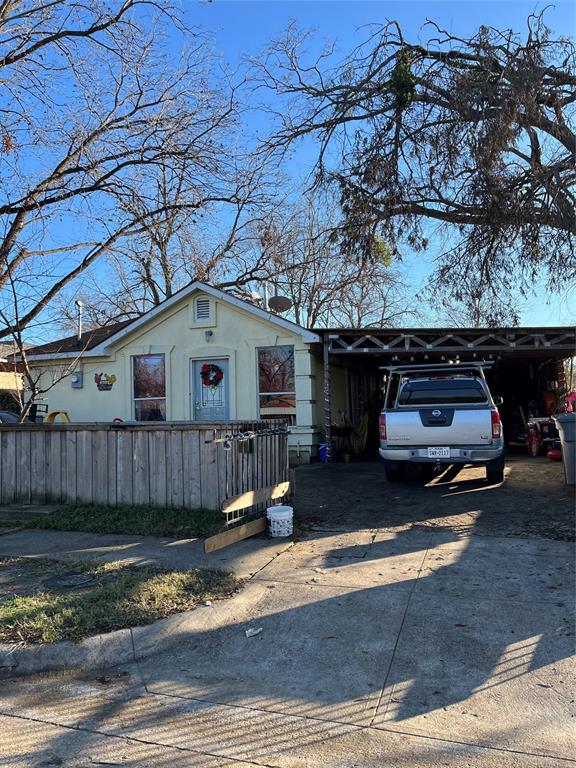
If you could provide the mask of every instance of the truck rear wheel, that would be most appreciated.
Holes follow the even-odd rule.
[[[504,479],[504,457],[491,462],[486,465],[486,478],[489,483],[494,484],[502,483]]]
[[[387,480],[392,483],[399,482],[403,480],[405,476],[405,462],[385,461],[385,472]]]

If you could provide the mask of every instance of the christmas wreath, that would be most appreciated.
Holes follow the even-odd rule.
[[[215,364],[204,364],[201,369],[201,377],[203,386],[212,387],[216,387],[222,381],[224,374],[221,368]]]

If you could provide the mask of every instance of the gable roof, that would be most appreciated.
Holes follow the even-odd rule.
[[[162,314],[181,301],[197,291],[205,293],[222,302],[235,306],[287,331],[299,335],[305,343],[317,343],[321,338],[315,333],[292,322],[207,284],[199,281],[194,281],[138,318],[88,331],[82,335],[82,339],[78,341],[77,336],[71,336],[31,348],[27,355],[30,360],[77,357],[81,354],[85,357],[105,356],[110,353],[112,347],[126,336]]]

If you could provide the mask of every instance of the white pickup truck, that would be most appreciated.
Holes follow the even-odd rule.
[[[504,443],[502,425],[497,406],[503,402],[501,398],[492,398],[484,374],[482,364],[441,364],[434,366],[387,367],[388,377],[384,407],[380,416],[380,455],[384,460],[387,479],[392,482],[402,480],[407,462],[437,465],[462,464],[486,465],[486,478],[492,483],[502,482],[504,475]]]

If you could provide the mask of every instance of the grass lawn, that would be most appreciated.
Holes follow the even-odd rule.
[[[0,529],[8,528],[6,529],[15,528],[29,526],[31,518],[18,518],[14,516],[6,517],[0,516]]]
[[[39,513],[27,511],[20,511],[16,509],[4,509],[0,508],[0,532],[13,528],[16,529],[24,527],[30,527],[36,519],[47,513]]]
[[[28,527],[47,529],[107,533],[186,537],[209,536],[221,529],[225,521],[224,515],[220,512],[208,510],[192,510],[131,506],[125,505],[116,507],[100,506],[86,506],[71,504],[63,506],[54,512],[31,521]]]
[[[228,573],[209,569],[193,569],[186,571],[172,571],[153,566],[131,566],[116,562],[103,564],[90,561],[60,561],[30,558],[0,558],[0,580],[3,592],[14,595],[0,601],[0,642],[26,644],[52,643],[64,640],[78,641],[95,634],[136,626],[145,625],[175,613],[194,608],[200,601],[230,597],[238,588],[241,583]],[[90,579],[81,587],[63,588],[46,582],[49,578],[65,574]]]

